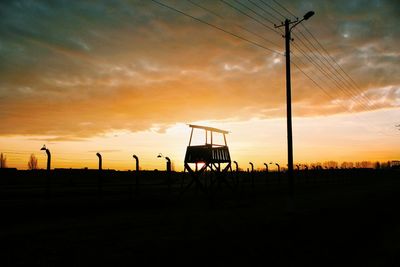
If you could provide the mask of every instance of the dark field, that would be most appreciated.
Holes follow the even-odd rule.
[[[0,232],[0,266],[119,266],[123,265],[138,266],[176,264],[194,265],[243,266],[400,266],[400,170],[347,170],[320,170],[296,173],[295,196],[293,206],[289,209],[285,176],[274,173],[233,173],[227,178],[233,188],[217,184],[205,193],[193,186],[182,195],[182,180],[185,186],[191,178],[181,173],[149,172],[125,172],[78,170],[35,171],[0,171],[0,190],[1,227]]]

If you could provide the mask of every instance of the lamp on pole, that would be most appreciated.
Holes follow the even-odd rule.
[[[50,171],[51,165],[51,154],[49,148],[48,150],[44,144],[43,147],[39,150],[44,150],[46,152],[47,156],[47,171]]]
[[[135,155],[133,155],[134,160],[135,158],[136,164],[136,170],[138,173],[139,169],[139,158]]]
[[[165,157],[161,154],[163,153],[159,153],[157,157],[158,158],[165,158],[167,162],[166,163],[166,168],[167,172],[171,172],[171,161],[169,157]]]
[[[293,151],[292,128],[292,119],[291,96],[291,83],[290,60],[290,41],[292,41],[291,34],[291,30],[300,23],[305,20],[307,20],[315,14],[315,11],[310,11],[305,14],[301,20],[291,21],[289,19],[285,19],[285,22],[280,25],[273,25],[277,28],[285,26],[285,36],[284,34],[285,42],[286,68],[286,87],[287,109],[287,134],[288,156],[288,173],[289,195],[291,199],[294,194],[294,188],[293,165]]]
[[[170,158],[162,155],[162,153],[159,153],[157,157],[158,158],[165,158],[166,162],[167,181],[168,189],[168,193],[172,192],[171,191],[171,162]]]
[[[277,167],[278,173],[280,173],[280,165],[277,163],[270,162],[269,164],[275,164]]]
[[[266,172],[268,172],[268,165],[269,164],[265,163],[264,164],[266,168]]]
[[[102,170],[102,156],[99,152],[97,153],[96,154],[97,158],[98,156],[99,162],[98,169],[101,170]]]
[[[255,171],[254,170],[254,166],[252,162],[249,162],[249,163],[251,166],[251,172]]]
[[[237,161],[233,161],[233,164],[234,162],[236,169],[235,167],[236,171],[237,173],[238,171],[238,167],[239,169]]]

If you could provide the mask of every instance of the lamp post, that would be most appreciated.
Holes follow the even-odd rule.
[[[237,161],[233,161],[233,163],[234,163],[236,168],[236,172],[238,172],[238,167],[239,169]]]
[[[249,163],[251,166],[251,185],[254,190],[254,175],[253,170],[254,172],[254,166],[252,162],[249,162]]]
[[[171,191],[171,174],[170,176],[171,168],[171,161],[169,157],[165,157],[161,154],[163,153],[159,153],[157,157],[158,158],[165,158],[166,162],[167,179],[168,191],[169,194]]]
[[[98,167],[99,165],[98,169],[101,170],[102,170],[102,157],[100,153],[96,153],[96,155],[99,159],[99,164]]]
[[[267,175],[265,175],[265,184],[268,185],[268,176],[269,176],[268,173],[269,169],[268,168],[268,163],[264,163],[264,165],[266,169],[266,173]]]
[[[47,156],[47,171],[50,171],[51,165],[51,154],[49,148],[48,150],[44,144],[43,147],[39,150],[42,150],[46,152]]]
[[[289,193],[289,197],[293,199],[294,191],[293,163],[293,151],[292,128],[292,119],[291,96],[291,81],[290,58],[290,41],[292,41],[291,34],[291,30],[300,23],[305,20],[307,20],[315,14],[315,11],[310,11],[305,14],[301,20],[291,21],[289,19],[285,19],[285,22],[280,25],[274,25],[276,28],[285,26],[285,32],[284,39],[285,37],[286,73],[286,79],[287,117],[287,134],[288,156],[288,175]]]
[[[157,157],[158,158],[165,158],[166,160],[166,168],[167,172],[171,172],[171,161],[169,157],[165,157],[161,154],[163,153],[159,153]]]
[[[274,164],[276,165],[278,169],[278,173],[280,173],[280,165],[277,163]]]
[[[277,163],[270,162],[269,164],[275,164],[277,166],[278,172],[279,174],[280,172],[280,165]]]
[[[237,185],[238,183],[239,185],[239,177],[238,173],[239,169],[238,163],[237,161],[233,161],[233,162],[235,165],[235,170],[236,174],[235,175],[236,179],[234,178],[232,178],[234,183]]]
[[[139,170],[139,159],[134,153],[133,158],[135,159],[136,163],[136,170],[137,174],[134,176],[136,176],[135,183],[136,184],[135,187],[136,195],[137,195],[139,188],[139,173],[140,175]],[[131,188],[130,186],[130,190],[132,190]]]
[[[251,172],[255,171],[254,170],[254,166],[252,162],[249,162],[249,163],[251,166]]]
[[[135,158],[136,164],[136,170],[138,173],[139,169],[139,160],[137,156],[135,155],[133,155],[134,160]]]

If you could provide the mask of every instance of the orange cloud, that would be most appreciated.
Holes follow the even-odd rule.
[[[250,45],[240,40],[194,21],[151,4],[135,3],[127,9],[122,1],[110,10],[105,2],[98,5],[96,10],[81,8],[91,3],[73,4],[64,17],[54,18],[54,24],[49,23],[48,18],[35,13],[19,20],[8,19],[5,23],[15,32],[1,28],[6,40],[4,47],[0,49],[0,55],[7,55],[7,59],[1,67],[0,98],[1,107],[0,118],[2,124],[0,135],[52,135],[55,139],[83,138],[101,134],[116,129],[138,131],[151,128],[155,124],[162,125],[201,120],[228,119],[247,120],[255,117],[272,118],[285,116],[285,101],[284,58]],[[311,1],[313,7],[318,8],[315,21],[307,22],[311,30],[359,84],[359,88],[351,93],[347,87],[345,92],[319,72],[317,67],[307,63],[307,58],[293,48],[295,62],[334,98],[329,97],[298,70],[292,69],[294,116],[332,115],[340,113],[399,107],[400,74],[397,65],[400,50],[396,47],[387,52],[388,43],[378,42],[379,33],[365,31],[373,20],[373,28],[377,31],[386,27],[376,16],[369,17],[367,8],[361,7],[350,14],[340,13],[336,4],[323,4]],[[283,39],[233,10],[212,2],[205,2],[204,6],[227,18],[223,20],[188,3],[180,4],[179,8],[236,33],[256,40],[279,52],[283,51]],[[275,47],[239,28],[235,24],[252,29],[282,47]],[[50,16],[60,13],[62,8],[45,6],[41,10]],[[389,45],[398,41],[398,35],[390,35],[385,29],[384,33]],[[17,7],[9,6],[9,16],[20,11]],[[118,15],[121,8],[131,10],[132,14]],[[301,10],[307,7],[294,3],[291,8]],[[325,27],[317,27],[324,18],[331,23],[324,23]],[[393,25],[398,18],[390,17],[388,24]],[[376,12],[387,12],[389,8],[385,6]],[[339,15],[335,18],[323,16],[330,13]],[[297,36],[293,42],[301,46]],[[83,12],[74,13],[75,8]],[[366,33],[362,39],[360,32]]]

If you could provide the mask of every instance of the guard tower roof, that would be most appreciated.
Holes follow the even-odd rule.
[[[193,128],[202,129],[208,131],[216,132],[224,134],[228,134],[230,132],[223,130],[211,127],[203,126],[195,125],[191,125],[190,123],[189,127]]]

